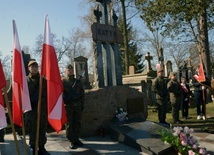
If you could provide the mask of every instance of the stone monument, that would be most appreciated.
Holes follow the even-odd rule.
[[[117,27],[117,20],[118,18],[113,10],[110,12],[112,12],[110,18],[108,18],[109,16],[109,12],[107,6],[107,4],[111,3],[111,0],[96,0],[101,4],[98,4],[96,9],[94,10],[94,14],[96,18],[96,22],[92,24],[91,28],[92,30],[92,37],[95,44],[94,57],[94,64],[95,72],[94,77],[95,83],[95,87],[100,88],[107,86],[117,86],[122,85],[122,72],[120,58],[119,48],[118,44],[123,43],[123,38],[122,34]],[[110,19],[110,23],[109,21],[108,19]]]

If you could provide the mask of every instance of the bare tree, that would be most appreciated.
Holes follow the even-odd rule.
[[[168,48],[169,58],[175,63],[173,63],[178,70],[180,66],[182,66],[183,63],[187,62],[188,57],[190,56],[190,51],[189,53],[190,49],[189,44],[177,44],[179,43],[175,44],[170,43],[168,44]]]
[[[0,54],[1,59],[0,57],[2,65],[5,76],[6,79],[9,80],[11,76],[11,57],[8,55],[4,57]]]

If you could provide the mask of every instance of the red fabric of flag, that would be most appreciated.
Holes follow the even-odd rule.
[[[18,34],[15,21],[13,19],[13,56],[12,71],[13,69],[12,76],[12,102],[13,116],[13,120],[14,124],[21,126],[23,125],[22,114],[24,112],[31,110],[31,106],[30,102],[29,93],[27,82],[26,75],[23,58],[21,51],[21,47],[19,41]]]
[[[0,60],[0,89],[1,89],[6,86],[6,81],[5,76],[3,70],[2,64]]]
[[[206,80],[204,72],[203,64],[201,55],[199,55],[200,62],[198,70],[198,75],[194,75],[194,78],[199,82],[205,82]]]
[[[6,80],[4,74],[2,64],[0,60],[0,129],[7,127],[7,125],[5,113],[4,104],[2,93],[2,87],[3,89],[6,85]]]
[[[46,77],[47,83],[47,94],[48,116],[48,120],[50,124],[56,132],[59,132],[62,128],[63,124],[67,121],[63,99],[63,87],[60,75],[57,59],[55,49],[53,45],[52,37],[48,18],[46,15],[45,22],[45,26],[44,37],[42,53],[41,71],[41,75]]]

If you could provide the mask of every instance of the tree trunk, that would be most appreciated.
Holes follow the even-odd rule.
[[[127,76],[129,73],[129,59],[128,44],[127,31],[126,16],[125,4],[125,0],[120,0],[121,2],[123,14],[123,23],[124,35],[123,33],[124,37],[124,47],[125,61],[125,70]]]
[[[202,58],[205,69],[206,74],[209,79],[211,79],[212,74],[210,58],[209,44],[208,37],[207,20],[206,8],[204,8],[204,14],[203,12],[200,16],[199,27],[199,45],[198,49],[202,56]]]

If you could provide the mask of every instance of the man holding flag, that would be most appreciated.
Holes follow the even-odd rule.
[[[35,153],[36,139],[37,120],[38,110],[37,112],[38,107],[39,91],[39,86],[40,76],[38,70],[38,64],[36,61],[32,60],[28,63],[29,76],[28,74],[27,79],[28,85],[30,98],[32,110],[26,113],[26,128],[28,128],[29,132],[29,144],[33,151],[33,153]],[[38,150],[39,155],[49,155],[51,154],[46,151],[45,147],[44,147],[47,141],[46,133],[48,120],[47,119],[47,97],[46,92],[47,86],[46,81],[43,77],[42,93],[41,104],[40,115],[41,117],[40,121],[39,136],[39,152]]]
[[[200,62],[197,68],[192,80],[193,85],[194,89],[194,93],[196,105],[197,111],[197,120],[204,119],[202,120],[206,120],[206,90],[208,87],[211,88],[211,85],[208,78],[206,77],[204,72],[202,60],[201,55],[199,55],[200,61]]]

